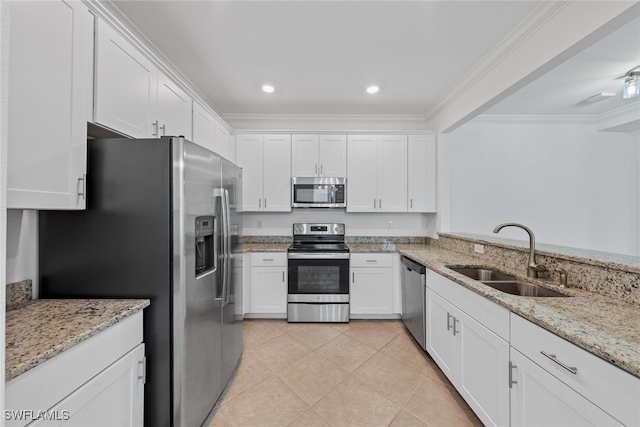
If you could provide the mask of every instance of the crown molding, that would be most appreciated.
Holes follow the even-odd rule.
[[[595,122],[599,116],[595,115],[479,115],[472,119],[468,123],[531,123],[576,123]]]
[[[638,100],[622,107],[612,110],[597,117],[597,131],[616,131],[634,133],[640,132],[640,100]]]
[[[542,2],[517,25],[486,55],[482,58],[476,66],[468,71],[460,80],[453,90],[449,91],[429,108],[424,114],[425,120],[429,120],[453,101],[461,97],[473,86],[507,58],[525,42],[539,31],[548,22],[570,4],[569,0]]]
[[[390,134],[435,134],[436,132],[427,128],[426,121],[422,115],[377,115],[355,114],[224,114],[224,118],[234,129],[234,133],[303,133],[330,133],[353,134],[363,133]]]
[[[111,0],[81,0],[94,14],[102,19],[115,29],[141,52],[150,59],[153,64],[163,73],[169,77],[196,102],[202,105],[222,123],[226,127],[228,131],[232,130],[228,123],[225,122],[214,103],[203,94],[192,81],[149,40],[113,3]]]

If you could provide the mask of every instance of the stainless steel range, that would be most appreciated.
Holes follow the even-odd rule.
[[[345,243],[345,228],[344,224],[295,223],[293,227],[293,242],[288,251],[288,322],[349,322],[349,249]]]

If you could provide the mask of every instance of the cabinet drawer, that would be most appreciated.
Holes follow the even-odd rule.
[[[449,279],[427,268],[426,273],[426,284],[428,288],[436,292],[449,301],[461,310],[500,337],[505,341],[509,341],[509,310]]]
[[[392,267],[392,254],[382,253],[352,253],[350,256],[350,267]]]
[[[511,318],[511,346],[519,351],[554,376],[626,425],[640,425],[640,379],[630,374],[556,335],[512,313]],[[575,367],[575,373],[570,372]]]
[[[280,252],[265,252],[263,253],[251,253],[251,266],[287,266],[287,252],[278,253]]]

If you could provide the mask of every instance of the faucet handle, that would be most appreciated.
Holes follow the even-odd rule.
[[[560,286],[562,287],[566,287],[567,285],[567,273],[564,269],[560,268],[556,268],[555,271],[555,272],[559,273]]]

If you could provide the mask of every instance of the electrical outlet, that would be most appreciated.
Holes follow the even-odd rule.
[[[388,229],[391,229],[393,224],[393,222],[391,221],[387,221],[387,225]]]
[[[257,226],[258,228],[262,228],[263,225],[262,220],[257,220]]]
[[[484,254],[484,245],[478,244],[474,244],[474,252],[480,254]]]

